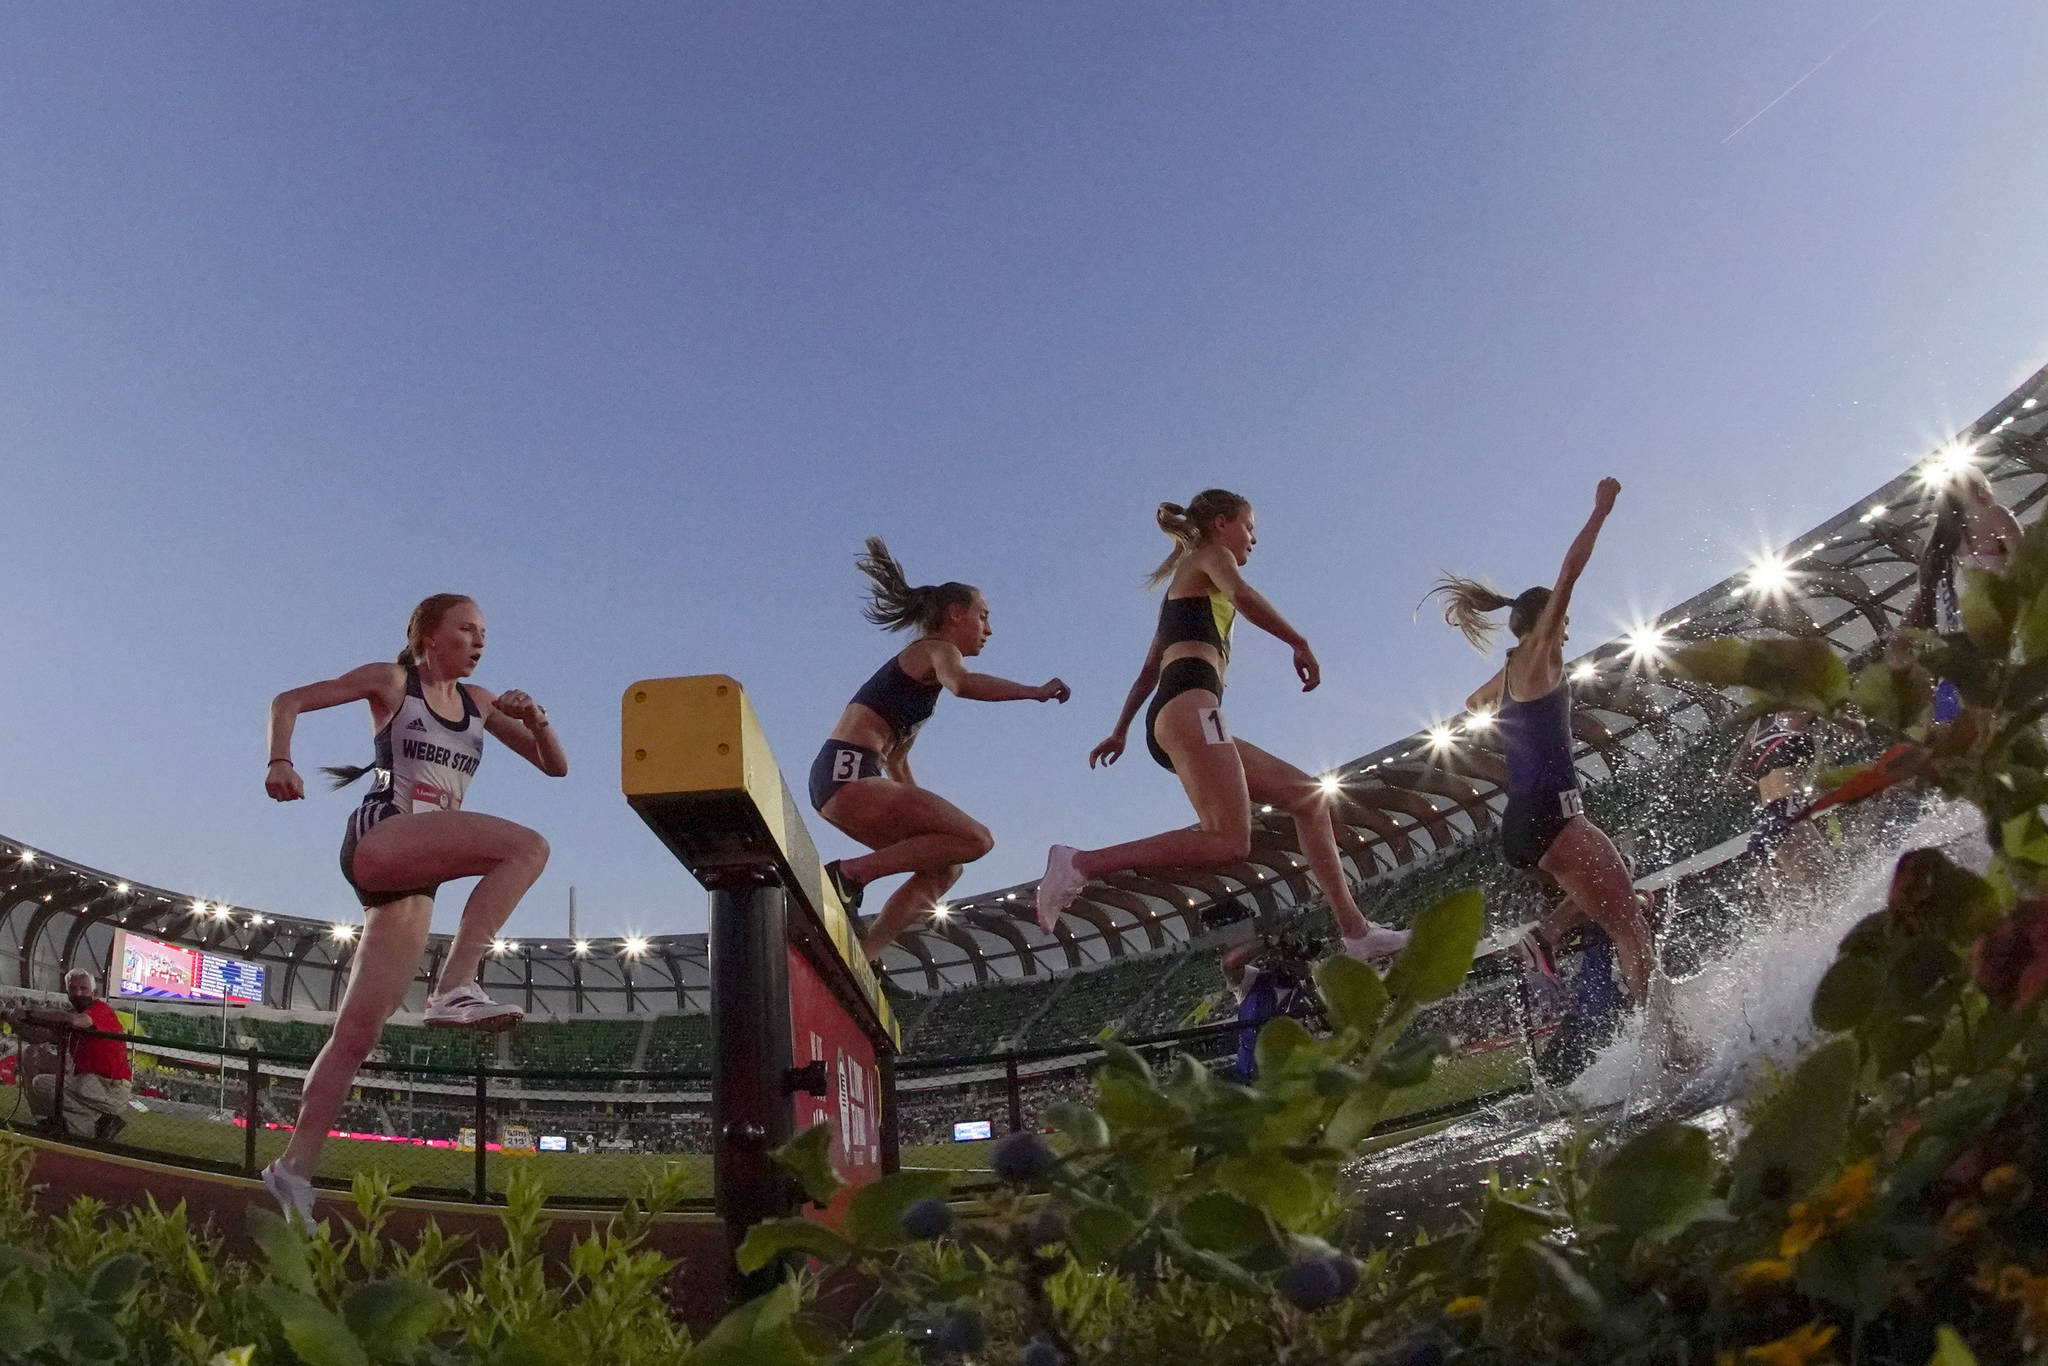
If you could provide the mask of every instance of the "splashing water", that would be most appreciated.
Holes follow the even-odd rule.
[[[1687,913],[1739,917],[1752,926],[1730,950],[1671,987],[1670,1015],[1697,1048],[1696,1066],[1666,1069],[1659,1048],[1645,1054],[1643,1013],[1634,1013],[1577,1079],[1560,1089],[1535,1080],[1533,1093],[1506,1098],[1429,1135],[1362,1158],[1346,1170],[1359,1199],[1355,1231],[1366,1239],[1409,1236],[1475,1196],[1494,1168],[1510,1180],[1526,1179],[1575,1132],[1589,1126],[1613,1132],[1649,1116],[1681,1118],[1717,1133],[1734,1123],[1731,1105],[1769,1068],[1789,1068],[1816,1035],[1809,1013],[1812,994],[1849,927],[1883,905],[1897,857],[1909,849],[1936,846],[1980,872],[1989,858],[1977,812],[1961,804],[1937,803],[1901,832],[1851,845],[1814,885],[1769,906],[1753,891],[1729,897],[1721,907],[1697,899]]]
[[[1966,805],[1942,803],[1884,845],[1848,850],[1815,886],[1782,898],[1780,904],[1729,905],[1719,913],[1754,917],[1759,926],[1726,954],[1671,988],[1672,1020],[1700,1051],[1700,1062],[1682,1077],[1663,1072],[1654,1053],[1644,1056],[1644,1012],[1635,1012],[1569,1088],[1571,1100],[1589,1108],[1629,1101],[1655,1104],[1676,1085],[1690,1098],[1726,1098],[1746,1090],[1767,1067],[1789,1068],[1805,1050],[1816,1034],[1808,1013],[1812,996],[1848,928],[1883,905],[1897,857],[1908,849],[1931,846],[1947,847],[1959,861],[1981,869],[1988,859],[1979,816]],[[1694,906],[1691,914],[1715,914],[1716,910]]]

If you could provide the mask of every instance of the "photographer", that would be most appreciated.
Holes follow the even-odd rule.
[[[112,1008],[95,995],[93,976],[85,971],[72,971],[64,981],[71,1010],[20,1005],[4,1015],[30,1043],[39,1032],[45,1038],[60,1038],[58,1031],[71,1031],[69,1069],[63,1083],[62,1111],[65,1129],[73,1136],[112,1139],[124,1128],[131,1099],[131,1071],[124,1039],[95,1037],[95,1033],[120,1034],[122,1025]],[[63,1068],[51,1068],[26,1078],[32,1109],[46,1121],[57,1110],[57,1077]],[[24,1048],[24,1072],[30,1050]]]
[[[1288,934],[1276,938],[1260,934],[1236,946],[1223,956],[1220,965],[1225,981],[1237,1001],[1237,1018],[1245,1027],[1239,1033],[1239,1047],[1232,1073],[1233,1079],[1247,1084],[1257,1077],[1255,1047],[1260,1025],[1282,1015],[1306,1019],[1321,1013],[1312,985],[1312,968],[1322,951],[1323,944],[1311,937]]]

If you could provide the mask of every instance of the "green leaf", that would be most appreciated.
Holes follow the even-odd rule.
[[[1396,1090],[1421,1084],[1428,1079],[1438,1058],[1449,1055],[1451,1048],[1449,1037],[1439,1032],[1428,1032],[1405,1041],[1390,1052],[1375,1070],[1375,1079]]]
[[[1836,1032],[1853,1029],[1869,1015],[1882,993],[1885,977],[1883,966],[1875,959],[1865,954],[1850,954],[1838,958],[1823,977],[1816,989],[1811,1004],[1811,1016],[1816,1026],[1824,1031]]]
[[[1102,1039],[1099,1044],[1105,1051],[1105,1059],[1098,1066],[1097,1075],[1122,1073],[1144,1085],[1151,1086],[1156,1079],[1149,1063],[1141,1053],[1125,1044],[1111,1039]]]
[[[1213,1168],[1219,1186],[1271,1214],[1282,1224],[1292,1229],[1319,1208],[1322,1194],[1316,1182],[1298,1164],[1276,1150],[1264,1150],[1224,1159]]]
[[[1064,1102],[1049,1108],[1045,1118],[1071,1150],[1099,1150],[1107,1147],[1110,1142],[1109,1128],[1101,1116],[1093,1107],[1071,1102]]]
[[[247,1213],[247,1225],[253,1240],[264,1253],[272,1276],[278,1283],[302,1295],[314,1295],[314,1285],[303,1234],[276,1212],[252,1204]]]
[[[1322,997],[1338,1027],[1357,1029],[1369,1041],[1388,1003],[1388,993],[1379,973],[1369,965],[1345,954],[1337,954],[1323,960],[1314,968],[1314,977]]]
[[[1943,1324],[1936,1329],[1936,1349],[1927,1366],[1977,1366],[1977,1359],[1959,1334],[1950,1326]]]
[[[1685,1124],[1668,1122],[1655,1126],[1624,1145],[1601,1165],[1588,1196],[1587,1209],[1594,1220],[1618,1228],[1630,1244],[1641,1238],[1666,1239],[1685,1228],[1706,1205],[1717,1170],[1711,1139],[1705,1132]]]
[[[1983,570],[1967,569],[1963,571],[1958,607],[1963,630],[1977,646],[1988,652],[2001,653],[2007,648],[2012,628],[2015,605],[2012,590],[1995,576]]]
[[[257,1286],[256,1298],[276,1316],[293,1351],[309,1366],[367,1366],[368,1358],[362,1346],[344,1321],[309,1295],[300,1293],[275,1280]]]
[[[828,1203],[845,1184],[834,1170],[831,1159],[832,1130],[828,1121],[820,1121],[776,1149],[773,1156],[778,1163],[797,1176],[808,1199],[820,1205]]]
[[[1187,1111],[1155,1087],[1124,1073],[1098,1075],[1096,1082],[1101,1117],[1115,1134],[1126,1135],[1169,1128],[1187,1119]]]
[[[447,1309],[442,1296],[426,1284],[404,1278],[390,1278],[367,1282],[352,1289],[343,1299],[340,1315],[369,1353],[379,1358],[406,1358],[439,1324]]]
[[[1141,1225],[1132,1215],[1118,1207],[1101,1202],[1094,1202],[1074,1211],[1069,1217],[1067,1243],[1077,1258],[1085,1264],[1113,1262],[1138,1233]]]
[[[1917,1015],[1887,1017],[1866,1030],[1873,1057],[1881,1073],[1889,1074],[1901,1071],[1940,1041],[1945,1028],[1944,1022]]]
[[[128,1253],[111,1256],[101,1261],[89,1274],[85,1287],[85,1296],[107,1311],[124,1305],[135,1292],[148,1265],[147,1259],[140,1254]]]
[[[1403,1005],[1420,1005],[1438,1000],[1456,990],[1467,977],[1483,925],[1484,903],[1478,889],[1466,889],[1447,897],[1419,914],[1412,924],[1410,941],[1396,960],[1384,983],[1390,995]]]
[[[1840,1036],[1818,1047],[1804,1059],[1756,1117],[1754,1125],[1736,1153],[1731,1166],[1730,1206],[1740,1212],[1763,1200],[1788,1200],[1798,1197],[1838,1165],[1846,1136],[1861,1058],[1855,1036]]]
[[[1325,1128],[1323,1141],[1331,1147],[1348,1152],[1369,1136],[1384,1111],[1389,1095],[1389,1088],[1382,1082],[1370,1081],[1341,1103]]]
[[[1566,1222],[1566,1215],[1517,1201],[1490,1190],[1484,1199],[1478,1231],[1478,1242],[1488,1255],[1498,1257],[1518,1246],[1538,1239]]]
[[[1203,1249],[1235,1256],[1272,1241],[1273,1227],[1261,1208],[1224,1191],[1212,1191],[1192,1201],[1179,1212],[1177,1223],[1191,1244]]]
[[[892,1334],[874,1338],[847,1349],[834,1359],[834,1366],[914,1366],[916,1359],[905,1339],[901,1335]]]
[[[2001,848],[2007,856],[2040,866],[2048,866],[2048,827],[2045,827],[2037,811],[2029,810],[2006,819],[2000,824]]]
[[[2028,599],[2020,612],[2016,626],[2016,643],[2022,660],[2032,662],[2048,654],[2048,588],[2043,588]]]
[[[899,1227],[900,1216],[911,1203],[924,1198],[944,1198],[950,1189],[952,1173],[943,1171],[900,1171],[860,1187],[849,1197],[844,1232],[861,1246],[878,1249],[896,1246],[908,1240]]]
[[[774,1262],[786,1253],[803,1252],[835,1266],[850,1260],[854,1252],[853,1244],[834,1230],[806,1218],[792,1217],[758,1223],[749,1230],[736,1255],[737,1266],[744,1273],[751,1274]]]
[[[1299,1021],[1287,1016],[1279,1016],[1269,1021],[1259,1032],[1255,1046],[1255,1059],[1261,1079],[1271,1079],[1285,1070],[1289,1059],[1301,1050],[1313,1047],[1314,1039]]]
[[[1926,721],[1931,713],[1934,684],[1933,675],[1917,665],[1902,669],[1893,669],[1880,662],[1868,666],[1857,674],[1851,693],[1853,703],[1877,725],[1895,732],[1903,732]]]
[[[1593,1285],[1576,1269],[1562,1252],[1546,1243],[1538,1241],[1527,1245],[1524,1250],[1538,1271],[1581,1324],[1590,1325],[1599,1323],[1604,1314],[1605,1308],[1602,1298]]]
[[[814,1358],[798,1338],[792,1321],[800,1303],[795,1285],[785,1281],[773,1290],[731,1311],[683,1360],[684,1366],[813,1366]]]
[[[1809,704],[1804,709],[1825,714],[1849,698],[1849,678],[1846,664],[1830,643],[1821,637],[1765,637],[1751,641],[1741,682],[1764,698],[1797,700]]]

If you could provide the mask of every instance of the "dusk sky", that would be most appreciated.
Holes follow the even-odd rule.
[[[2048,360],[2048,159],[2039,136],[2048,8],[2028,3],[1449,4],[177,5],[15,5],[0,11],[0,489],[11,538],[0,616],[0,833],[123,876],[275,913],[358,918],[335,856],[357,790],[279,806],[264,797],[264,712],[274,692],[396,654],[412,603],[442,589],[474,594],[490,622],[480,684],[532,691],[564,734],[572,776],[551,782],[494,745],[468,803],[542,830],[555,854],[509,932],[560,935],[572,883],[588,934],[701,930],[705,899],[618,795],[618,698],[635,678],[724,671],[745,683],[794,784],[854,688],[899,644],[862,621],[854,559],[864,535],[883,534],[916,580],[978,583],[997,631],[978,668],[1031,683],[1066,678],[1069,705],[942,703],[915,750],[920,780],[987,822],[999,842],[959,892],[1036,877],[1049,841],[1100,844],[1190,822],[1177,782],[1133,749],[1108,773],[1085,767],[1141,660],[1157,608],[1140,581],[1167,548],[1152,509],[1220,484],[1255,500],[1261,541],[1246,573],[1313,641],[1326,682],[1303,696],[1279,644],[1241,626],[1226,705],[1234,731],[1314,771],[1457,710],[1491,666],[1416,603],[1442,567],[1520,588],[1550,579],[1603,474],[1625,486],[1573,610],[1580,647],[1718,580],[1887,480]],[[306,718],[295,748],[303,773],[370,753],[366,707]],[[827,857],[853,846],[814,821]]]

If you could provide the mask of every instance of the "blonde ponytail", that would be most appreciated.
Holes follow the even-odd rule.
[[[1175,543],[1173,549],[1144,582],[1147,589],[1155,588],[1170,579],[1182,559],[1201,544],[1209,528],[1218,517],[1229,519],[1239,516],[1251,506],[1249,500],[1238,494],[1218,488],[1202,490],[1186,507],[1170,502],[1160,502],[1155,514],[1156,523]]]

